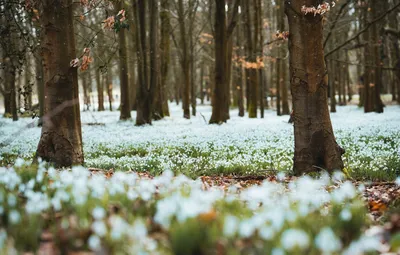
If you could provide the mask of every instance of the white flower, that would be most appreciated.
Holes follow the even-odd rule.
[[[332,253],[340,250],[342,246],[340,239],[335,235],[331,228],[327,227],[324,227],[320,232],[315,239],[315,243],[318,249],[320,249],[325,255],[332,254]]]
[[[101,242],[100,238],[96,235],[91,235],[88,240],[88,245],[91,250],[96,251],[101,249]]]
[[[133,226],[132,231],[131,231],[135,238],[140,239],[144,239],[147,235],[147,229],[145,223],[141,220],[136,220]]]
[[[275,234],[275,231],[270,227],[264,226],[259,229],[259,233],[260,237],[264,240],[272,240]]]
[[[95,220],[101,220],[106,216],[106,212],[104,208],[98,206],[96,207],[92,210],[92,215]]]
[[[351,199],[355,197],[356,195],[356,190],[354,186],[351,182],[347,181],[337,189],[332,192],[332,194],[333,200],[339,203],[342,202],[347,199]]]
[[[352,215],[351,211],[347,208],[346,208],[342,210],[340,214],[340,216],[341,220],[346,221],[347,221],[351,220],[352,216]]]
[[[17,158],[14,165],[16,167],[22,167],[24,165],[25,161],[21,158]]]
[[[100,237],[104,237],[107,233],[107,228],[104,222],[102,221],[94,221],[92,224],[91,228],[94,232],[94,233]]]
[[[286,250],[291,250],[295,248],[298,248],[303,249],[308,247],[309,245],[309,236],[303,230],[297,229],[288,229],[283,232],[281,239],[281,243],[282,247]]]
[[[285,253],[283,249],[279,248],[273,248],[271,254],[272,255],[285,255]]]
[[[238,228],[239,222],[238,218],[234,216],[230,215],[229,215],[225,217],[223,231],[224,236],[230,237],[234,236]]]
[[[20,215],[18,211],[14,210],[12,210],[9,214],[9,218],[11,222],[11,223],[15,224],[19,222],[20,218]]]
[[[251,219],[247,219],[249,220],[245,220],[241,222],[240,222],[239,226],[239,230],[238,231],[240,236],[246,238],[248,238],[252,236],[256,229]]]
[[[7,198],[8,205],[11,207],[12,207],[16,206],[17,200],[15,196],[16,195],[10,194],[9,194]]]

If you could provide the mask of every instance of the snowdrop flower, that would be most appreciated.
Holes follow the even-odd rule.
[[[264,226],[259,229],[259,233],[260,237],[264,240],[272,240],[275,234],[275,232],[272,228],[267,226]]]
[[[17,200],[15,196],[16,195],[14,195],[10,193],[11,194],[8,194],[7,198],[7,202],[10,207],[12,207],[16,206],[17,202]]]
[[[25,162],[22,158],[17,158],[14,164],[15,167],[19,167],[18,168],[23,166]]]
[[[47,171],[48,176],[51,178],[55,178],[57,174],[57,171],[52,167],[50,167]]]
[[[96,235],[91,235],[88,240],[88,245],[91,250],[96,251],[101,249],[101,242],[100,238]]]
[[[284,172],[279,172],[277,175],[277,180],[280,181],[284,181],[286,177],[286,176]]]
[[[180,196],[176,195],[172,195],[171,197],[167,197],[157,202],[156,208],[156,212],[154,218],[155,222],[159,224],[165,228],[169,228],[170,224],[170,220],[173,215],[177,212],[178,208],[177,209],[177,204],[180,198]]]
[[[315,239],[315,243],[318,249],[322,251],[324,255],[329,255],[335,252],[340,250],[342,246],[340,239],[335,235],[331,228],[327,227],[324,227],[316,237]]]
[[[111,238],[114,240],[120,240],[122,237],[126,232],[126,231],[128,224],[124,219],[119,216],[115,215],[114,215],[110,217],[110,224],[112,228],[111,231]]]
[[[339,203],[344,201],[346,199],[351,199],[355,197],[356,195],[356,190],[354,186],[351,182],[347,181],[337,189],[332,192],[332,194],[333,200]]]
[[[283,249],[279,248],[273,248],[271,254],[272,255],[285,255],[285,253]]]
[[[281,243],[282,247],[286,250],[291,250],[295,248],[299,248],[303,249],[308,247],[309,245],[309,238],[307,234],[302,230],[296,229],[288,229],[283,232],[281,239]]]
[[[11,222],[11,223],[15,224],[19,222],[20,218],[20,215],[18,211],[14,210],[12,210],[9,214],[9,218]]]
[[[132,233],[135,238],[140,239],[144,239],[147,235],[147,228],[143,220],[136,220],[134,223],[132,230],[132,231],[129,232]]]
[[[106,216],[106,212],[104,208],[98,206],[96,207],[92,210],[92,215],[95,220],[101,220]]]
[[[342,210],[340,214],[340,216],[341,220],[346,221],[350,221],[352,219],[352,215],[351,211],[347,208],[346,208]]]
[[[349,246],[342,254],[345,255],[364,254],[365,252],[378,251],[382,246],[382,244],[379,238],[362,236],[359,240],[355,241],[352,242]]]
[[[250,219],[246,220],[243,220],[243,221],[239,223],[239,228],[238,232],[240,236],[240,237],[247,238],[251,237],[255,231],[256,229],[256,228]]]
[[[345,178],[345,176],[343,172],[339,171],[335,171],[332,177],[333,181],[338,182],[340,182],[344,180]]]
[[[92,224],[91,228],[96,235],[100,237],[104,237],[107,233],[107,228],[104,222],[102,221],[94,221]]]
[[[224,236],[230,237],[234,236],[238,228],[239,223],[239,219],[237,217],[230,215],[229,215],[225,217],[224,221],[223,232]]]

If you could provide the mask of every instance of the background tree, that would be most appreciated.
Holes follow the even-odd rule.
[[[136,125],[152,124],[152,116],[155,91],[158,85],[159,79],[158,58],[159,46],[157,42],[158,30],[158,20],[159,16],[158,9],[158,0],[152,0],[148,2],[144,0],[138,0],[133,2],[133,6],[135,14],[135,18],[137,26],[136,37],[137,57],[138,61],[137,65],[138,69],[138,80],[139,78],[137,97],[137,112]]]
[[[226,15],[227,10],[225,8],[227,3],[224,1],[215,0],[215,23],[214,27],[215,49],[215,79],[212,109],[212,115],[210,120],[210,124],[226,122],[229,117],[229,104],[230,100],[229,95],[229,84],[231,64],[232,47],[232,35],[237,22],[239,0],[235,0],[231,13],[231,17],[227,26]]]

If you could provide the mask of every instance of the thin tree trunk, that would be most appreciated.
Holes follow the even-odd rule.
[[[39,126],[43,125],[42,124],[42,119],[45,113],[45,109],[44,104],[45,106],[44,99],[44,86],[45,88],[44,78],[43,63],[41,54],[36,54],[35,57],[35,62],[36,82],[37,90],[39,105]]]
[[[78,86],[77,68],[70,67],[70,60],[76,58],[73,19],[73,7],[72,0],[66,0],[61,3],[54,3],[54,1],[46,0],[43,4],[44,10],[40,20],[44,29],[44,38],[42,51],[44,63],[44,78],[46,82],[45,89],[45,111],[48,115],[44,117],[41,136],[35,156],[54,163],[57,167],[83,164],[84,159],[83,155],[80,114]]]
[[[120,83],[120,120],[127,120],[131,119],[130,105],[129,98],[130,94],[129,92],[128,69],[128,64],[127,57],[128,59],[126,40],[125,36],[126,32],[125,29],[121,29],[118,33],[119,45],[119,61]],[[118,11],[124,9],[123,1],[116,1],[115,4],[115,9]]]
[[[317,0],[295,1],[286,0],[286,12],[289,22],[289,43],[291,87],[293,103],[295,147],[294,160],[294,171],[296,175],[309,172],[316,171],[322,168],[330,171],[343,169],[343,162],[340,156],[345,152],[336,142],[330,119],[328,106],[327,95],[328,82],[327,77],[324,57],[323,42],[323,28],[321,16],[312,14],[304,15],[301,10],[304,4],[308,7],[317,6],[320,2]]]
[[[100,69],[98,68],[97,67],[95,71],[96,81],[97,88],[98,100],[98,111],[104,111],[104,92],[103,83],[101,82]]]
[[[169,0],[161,0],[160,23],[161,27],[160,40],[161,41],[160,46],[160,54],[161,62],[160,60],[161,79],[160,84],[162,99],[161,97],[162,105],[162,111],[164,116],[170,116],[168,102],[168,96],[166,95],[167,89],[167,85],[170,61],[170,31],[171,31],[169,6],[170,8]]]

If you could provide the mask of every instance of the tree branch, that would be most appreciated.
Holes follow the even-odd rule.
[[[387,15],[397,9],[400,5],[400,2],[393,7],[375,19],[370,22],[362,29],[356,34],[352,37],[347,40],[326,54],[325,53],[325,58],[329,57],[331,55],[342,48],[347,44],[352,41],[356,39],[361,35],[366,32],[369,28],[369,27],[385,18]]]
[[[326,45],[327,44],[338,21],[342,13],[345,8],[350,2],[352,0],[348,0],[347,2],[342,5],[337,14],[335,19],[330,28],[330,30],[323,44],[323,48],[325,49]]]

